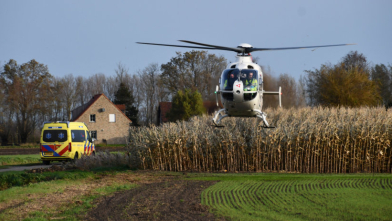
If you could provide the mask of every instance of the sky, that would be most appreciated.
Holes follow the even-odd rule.
[[[305,74],[304,70],[313,70],[327,63],[336,64],[351,51],[363,53],[372,64],[392,64],[392,0],[362,0],[294,1],[288,0],[266,1],[210,0],[186,1],[182,0],[138,1],[113,0],[109,1],[87,0],[83,1],[61,0],[0,0],[0,65],[4,66],[11,58],[22,64],[33,59],[48,66],[50,74],[58,78],[69,74],[88,77],[101,72],[107,76],[115,76],[115,70],[120,63],[129,69],[129,73],[134,74],[145,68],[152,63],[165,64],[179,52],[186,52],[192,49],[186,49],[135,44],[138,42],[148,42],[168,44],[185,44],[177,40],[187,40],[223,46],[235,47],[242,43],[248,43],[255,47],[288,47],[356,43],[351,46],[294,50],[253,52],[253,56],[259,58],[258,63],[277,76],[283,73],[289,74],[296,79]],[[235,52],[213,50],[209,52],[223,56],[230,62],[235,62]]]

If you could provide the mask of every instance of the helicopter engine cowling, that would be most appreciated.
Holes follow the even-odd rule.
[[[237,80],[234,82],[233,89],[233,101],[236,102],[243,102],[244,100],[243,90],[244,88],[243,82],[241,80]]]

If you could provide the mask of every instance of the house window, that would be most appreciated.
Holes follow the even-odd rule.
[[[91,138],[97,140],[97,131],[91,131]]]
[[[115,119],[116,121],[115,117],[115,114],[109,114],[109,122],[116,122]]]
[[[91,114],[90,117],[90,122],[96,122],[95,114]]]

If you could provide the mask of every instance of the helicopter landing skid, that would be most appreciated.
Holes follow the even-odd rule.
[[[271,126],[269,125],[266,119],[267,114],[266,114],[263,112],[259,110],[253,110],[255,111],[259,114],[256,115],[256,117],[261,119],[263,123],[264,124],[259,126],[259,127],[266,128],[277,128],[273,126]]]
[[[272,129],[277,128],[273,126],[267,126],[263,125],[261,126],[262,125],[258,126],[261,128]]]
[[[212,126],[219,127],[225,127],[221,125],[219,125],[219,124],[223,118],[229,117],[229,115],[227,114],[222,115],[222,112],[225,113],[225,109],[220,109],[215,115],[212,120],[214,125]]]

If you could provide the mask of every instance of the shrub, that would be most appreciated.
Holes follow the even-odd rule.
[[[94,156],[84,156],[80,159],[77,160],[73,163],[68,163],[67,165],[68,167],[72,167],[74,166],[80,169],[85,170],[91,170],[96,168],[113,167],[122,167],[126,166],[130,168],[131,169],[136,169],[139,164],[140,163],[135,164],[135,162],[138,162],[136,157],[134,153],[132,156],[130,152],[124,153],[111,153],[107,151],[106,152],[102,152],[97,154]]]

